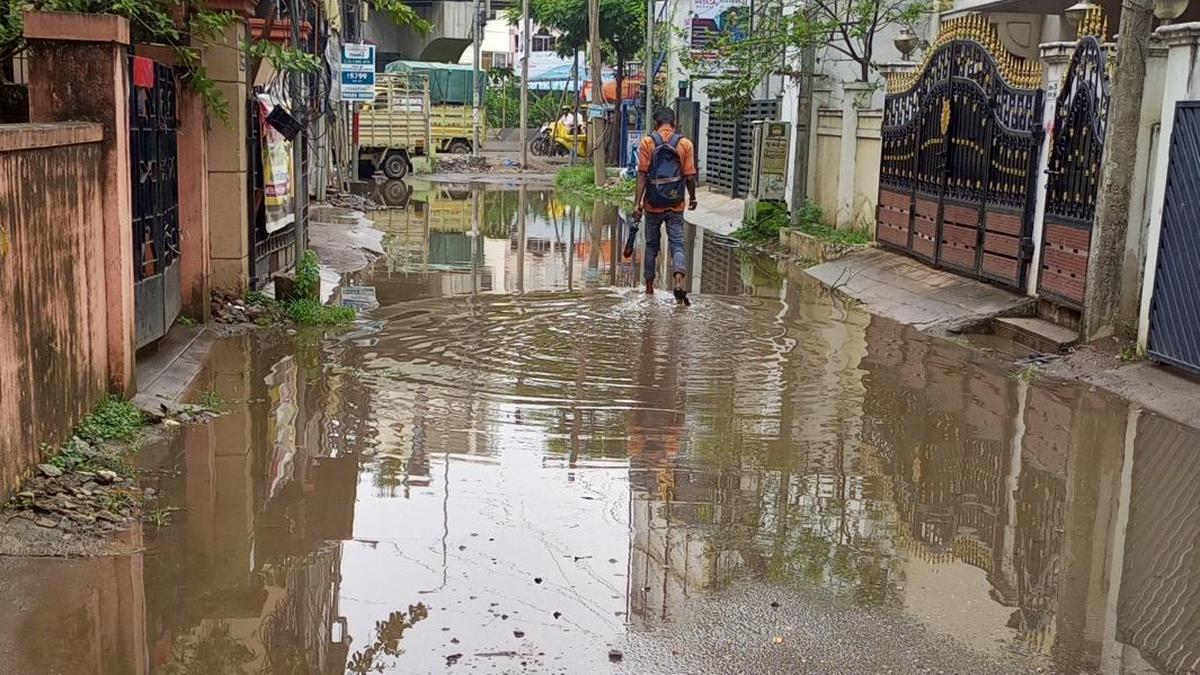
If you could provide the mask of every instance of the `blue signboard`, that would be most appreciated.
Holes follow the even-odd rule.
[[[374,45],[360,44],[343,44],[340,73],[341,101],[373,102],[375,97],[376,76],[375,72],[376,50]]]

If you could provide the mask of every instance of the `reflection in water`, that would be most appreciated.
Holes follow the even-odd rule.
[[[1,561],[0,669],[6,672],[187,673],[431,673],[457,666],[492,672],[592,672],[609,668],[607,650],[629,636],[682,634],[705,600],[753,583],[787,604],[813,588],[836,599],[841,612],[884,611],[908,617],[968,654],[1001,661],[1006,672],[1194,673],[1200,666],[1200,438],[1196,431],[1076,386],[1015,380],[975,353],[865,314],[701,231],[688,232],[696,305],[686,310],[634,293],[638,265],[614,259],[624,228],[616,211],[573,208],[540,191],[520,193],[414,189],[404,209],[383,213],[389,255],[356,282],[376,285],[383,309],[336,339],[258,335],[221,341],[198,388],[214,387],[232,402],[229,414],[142,453],[165,507],[180,507],[169,527],[145,526],[145,553],[110,560]],[[737,649],[744,626],[729,624],[703,640]],[[625,664],[637,672],[659,672],[630,654]]]

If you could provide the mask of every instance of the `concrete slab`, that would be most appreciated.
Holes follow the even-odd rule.
[[[808,268],[806,272],[821,283],[863,303],[870,312],[938,334],[961,332],[998,316],[1028,314],[1033,308],[1034,300],[990,285],[929,267],[913,259],[880,249],[873,249],[852,254],[842,259]]]
[[[994,329],[997,335],[1010,338],[1039,352],[1049,354],[1063,352],[1077,342],[1079,337],[1078,332],[1036,317],[1006,317],[995,320]]]
[[[160,403],[180,403],[206,361],[212,344],[216,337],[215,333],[200,326],[183,326],[176,323],[162,340],[138,352],[136,373],[138,393],[133,400],[140,408],[157,411]]]
[[[685,212],[685,221],[703,227],[718,234],[727,236],[740,227],[743,219],[745,201],[741,199],[733,199],[726,195],[715,192],[703,186],[697,192],[698,208],[694,211]]]

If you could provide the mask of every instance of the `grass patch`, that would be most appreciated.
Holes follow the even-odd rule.
[[[93,412],[83,419],[76,428],[76,436],[89,443],[98,444],[110,440],[128,441],[133,439],[137,432],[144,425],[144,419],[140,411],[131,402],[111,396],[104,399]]]
[[[799,217],[799,231],[825,242],[841,245],[866,245],[872,241],[871,233],[867,230],[859,229],[839,229],[825,226],[823,209],[810,199],[801,210]],[[754,218],[744,221],[742,227],[733,233],[734,237],[742,241],[753,243],[759,243],[778,240],[780,230],[791,226],[790,214],[783,205],[769,202],[760,202]]]
[[[780,230],[790,224],[789,212],[782,206],[772,202],[759,202],[754,217],[743,221],[743,225],[733,233],[733,237],[743,242],[754,243],[777,242]]]
[[[633,199],[637,181],[633,179],[623,179],[600,186],[595,186],[595,172],[592,166],[563,167],[555,176],[555,184],[557,191],[563,194],[593,200],[616,201],[629,201]]]
[[[86,471],[96,472],[102,470],[112,471],[122,476],[130,476],[133,472],[132,467],[126,459],[123,453],[119,454],[92,446],[75,442],[69,442],[64,446],[47,462],[65,472]],[[45,448],[43,454],[48,454],[52,450]]]
[[[319,298],[320,280],[320,269],[318,257],[314,251],[310,249],[305,252],[296,266],[295,279],[295,287],[297,298]]]
[[[1118,354],[1118,359],[1123,362],[1128,363],[1133,363],[1141,361],[1145,358],[1140,351],[1136,342],[1132,342],[1125,345]]]
[[[871,234],[868,230],[858,229],[836,229],[821,225],[800,227],[800,231],[828,243],[851,246],[858,246],[870,244],[872,240]]]
[[[1010,380],[1017,382],[1031,382],[1035,380],[1039,377],[1039,372],[1037,367],[1031,364],[1024,367],[1018,370],[1010,372],[1008,376]]]
[[[218,391],[214,388],[210,387],[199,393],[197,403],[202,409],[214,412],[219,412],[223,411],[228,403],[228,400]]]
[[[303,299],[289,303],[286,309],[286,315],[293,323],[304,326],[335,326],[348,324],[354,320],[356,316],[355,308],[336,306],[327,306],[315,300]]]
[[[285,302],[280,302],[258,291],[250,291],[244,298],[246,304],[266,310],[254,322],[261,326],[267,326],[286,322],[302,326],[337,326],[349,324],[356,318],[357,312],[353,307],[327,306],[318,300],[320,285],[320,263],[314,251],[307,250],[296,267],[295,278],[295,289],[298,299]]]

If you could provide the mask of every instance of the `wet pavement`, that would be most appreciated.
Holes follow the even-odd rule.
[[[159,520],[134,533],[144,553],[81,561],[0,559],[0,671],[16,673],[798,673],[931,672],[1194,673],[1200,671],[1200,433],[1081,386],[1024,378],[980,353],[871,315],[826,293],[797,271],[741,254],[720,237],[688,231],[694,306],[637,294],[638,266],[616,259],[626,227],[616,209],[570,206],[545,193],[413,185],[395,209],[374,214],[387,255],[345,282],[373,290],[378,307],[340,336],[262,332],[218,341],[195,392],[218,391],[230,413],[140,454],[161,499]]]

